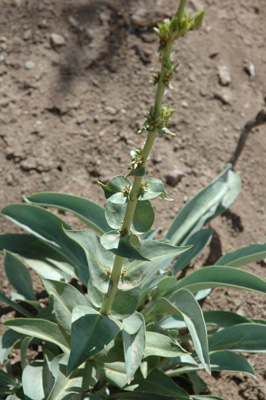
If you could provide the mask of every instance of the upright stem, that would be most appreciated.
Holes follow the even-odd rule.
[[[114,300],[122,270],[123,262],[123,257],[116,256],[114,262],[109,284],[108,290],[104,298],[100,312],[105,315],[109,314]],[[165,89],[165,77],[167,70],[164,65],[166,61],[169,61],[172,48],[173,42],[169,41],[164,50],[163,55],[163,59],[161,69],[160,78],[158,83],[154,107],[154,115],[155,121],[159,120],[161,111],[163,97]],[[130,232],[130,229],[134,215],[142,182],[142,176],[135,176],[130,195],[130,199],[127,205],[122,227],[122,230],[126,232]],[[149,132],[144,146],[142,152],[142,156],[143,164],[145,164],[151,151],[157,133],[157,129]],[[176,15],[179,19],[182,17],[186,3],[186,0],[181,0],[179,8]]]

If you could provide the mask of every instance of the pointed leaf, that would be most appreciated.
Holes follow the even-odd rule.
[[[187,353],[186,350],[181,347],[178,343],[174,341],[169,337],[165,335],[156,332],[148,331],[146,333],[146,346],[144,354],[144,358],[151,356],[156,356],[170,358],[185,354]]]
[[[240,190],[241,181],[239,176],[230,169],[232,165],[228,165],[223,172],[212,181],[211,184],[198,193],[192,200],[188,202],[178,214],[169,229],[165,237],[170,240],[171,243],[180,245],[190,236],[197,231],[201,229],[203,225],[227,209],[237,196]]]
[[[100,241],[101,245],[107,250],[116,249],[119,247],[119,242],[121,237],[120,233],[116,230],[112,230],[112,231],[107,232],[101,236]]]
[[[43,400],[45,399],[44,394],[43,383],[42,379],[43,369],[43,363],[39,361],[35,361],[29,365],[24,368],[22,375],[22,379],[23,391],[27,399],[32,400]]]
[[[6,359],[13,348],[21,339],[24,336],[21,334],[11,330],[7,330],[0,338],[0,363],[3,363],[4,359]]]
[[[2,293],[0,291],[0,301],[5,303],[12,307],[13,309],[17,311],[21,314],[27,317],[32,317],[32,314],[25,309],[23,307],[16,303],[11,300]]]
[[[69,351],[68,345],[65,340],[58,326],[54,323],[50,321],[42,319],[21,318],[17,318],[12,320],[7,321],[2,325],[4,325],[15,331],[23,334],[29,336],[35,337],[46,341],[51,342],[57,345],[65,352]]]
[[[76,243],[66,236],[62,228],[69,230],[71,229],[65,222],[53,214],[42,208],[29,204],[12,204],[2,209],[2,215],[9,219],[30,233],[42,240],[48,245],[62,254],[66,257],[73,263],[81,268],[87,269],[87,264],[84,252]]]
[[[111,270],[114,262],[114,255],[110,252],[105,249],[101,244],[99,239],[96,234],[88,230],[84,230],[80,231],[67,231],[66,234],[85,250],[88,262],[89,268],[89,273],[92,284],[95,288],[105,294],[108,288],[109,280],[108,271]]]
[[[26,198],[26,201],[44,206],[53,207],[64,210],[68,211],[74,214],[85,223],[90,227],[96,230],[97,232],[102,233],[109,230],[109,227],[106,221],[104,214],[104,209],[97,204],[85,198],[68,194],[52,192],[46,192],[42,193],[37,193],[30,196]]]
[[[5,268],[6,274],[10,282],[14,288],[28,300],[36,300],[33,289],[32,280],[29,271],[25,265],[20,259],[10,252],[4,251],[5,258],[4,260],[5,264]]]
[[[201,395],[192,395],[191,398],[193,400],[224,400],[226,399],[217,396]]]
[[[235,251],[227,253],[218,260],[215,265],[222,265],[234,267],[240,267],[249,263],[253,262],[257,262],[263,260],[266,256],[266,244],[252,244],[252,245],[245,247],[239,249]]]
[[[252,367],[248,361],[243,357],[237,354],[230,351],[221,350],[221,351],[212,352],[210,355],[211,367],[213,371],[239,372],[250,375],[255,377],[255,373]]]
[[[142,240],[142,246],[139,251],[145,258],[151,260],[147,262],[137,261],[130,262],[126,259],[123,265],[126,271],[126,273],[123,278],[125,283],[128,285],[128,289],[141,284],[144,285],[146,279],[156,274],[160,266],[163,261],[169,258],[175,257],[186,251],[191,246],[185,247],[177,247],[163,242],[151,240]]]
[[[4,387],[5,391],[4,394],[12,393],[14,389],[19,389],[20,385],[20,384],[17,379],[14,378],[11,374],[7,373],[1,369],[0,370],[0,388]],[[1,391],[0,393],[1,395]]]
[[[238,325],[229,327],[221,330],[215,333],[209,340],[209,346],[210,350],[230,350],[240,352],[266,352],[266,343],[265,339],[266,335],[266,325],[262,324],[240,324]]]
[[[161,314],[169,313],[174,314],[180,315],[184,320],[190,332],[193,342],[196,351],[202,363],[207,371],[210,372],[207,333],[206,327],[201,309],[194,297],[187,289],[178,290],[178,291],[169,297],[169,299],[161,298],[157,303],[155,307],[154,312]]]
[[[220,266],[219,268],[215,266],[205,267],[199,270],[193,272],[189,275],[182,279],[177,282],[177,288],[185,287],[186,288],[193,292],[203,289],[218,287],[228,287],[238,289],[242,289],[266,293],[266,282],[262,279],[252,274],[245,271],[225,266]]]
[[[76,368],[89,358],[100,351],[119,333],[120,329],[117,323],[116,323],[111,319],[101,314],[89,307],[82,306],[78,306],[73,309],[72,318],[71,345],[71,350],[68,367],[68,375]]]
[[[218,310],[216,311],[207,311],[203,313],[206,324],[217,325],[220,327],[228,327],[234,325],[245,323],[252,323],[254,322],[250,319],[244,317],[235,313],[227,311]]]
[[[128,179],[122,175],[118,175],[113,178],[105,185],[99,182],[100,185],[104,191],[106,199],[107,199],[112,196],[116,193],[121,192],[122,194],[124,190],[127,185],[130,189],[132,185],[132,182]]]
[[[189,394],[183,389],[175,384],[173,380],[161,371],[155,369],[150,373],[146,379],[137,380],[138,386],[137,390],[143,392],[148,392],[152,393],[165,395],[172,396],[179,399],[189,400],[190,398]]]
[[[139,195],[138,200],[142,201],[143,200],[150,200],[159,197],[163,198],[164,200],[173,201],[166,194],[164,186],[162,181],[156,178],[151,177],[147,177],[149,178],[143,180],[143,185],[145,189],[141,195]]]
[[[127,385],[127,377],[126,373],[125,364],[124,362],[116,362],[112,363],[105,363],[103,372],[107,381],[109,381],[116,386],[121,389]]]
[[[172,271],[175,276],[179,271],[180,271],[184,269],[196,256],[202,252],[204,248],[208,245],[213,235],[213,230],[211,229],[200,229],[202,230],[198,231],[189,237],[185,244],[188,245],[192,245],[193,247],[186,252],[184,254],[180,255],[177,261],[172,268]]]
[[[71,329],[72,311],[77,305],[92,306],[88,300],[84,295],[71,285],[63,282],[56,281],[43,279],[43,283],[49,295],[53,297],[53,308],[55,315],[57,323],[61,328],[67,338],[70,338],[71,334]]]
[[[123,320],[125,327],[122,332],[123,336],[123,343],[125,358],[126,371],[127,375],[128,383],[129,384],[133,378],[135,373],[140,365],[143,357],[146,342],[145,339],[145,321],[143,315],[136,312],[129,317]]]

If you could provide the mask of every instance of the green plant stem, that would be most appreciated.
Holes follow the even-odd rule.
[[[178,18],[179,22],[182,17],[184,13],[185,8],[187,0],[181,0],[177,11],[176,16]]]
[[[100,312],[105,315],[109,315],[114,299],[122,269],[123,258],[116,255],[111,275],[108,290],[104,298]],[[173,43],[171,40],[166,46],[164,50],[160,78],[158,83],[154,107],[154,115],[155,121],[159,121],[160,117],[163,96],[165,89],[165,77],[167,70],[165,67],[165,63],[169,61]],[[122,230],[126,232],[130,232],[130,230],[136,207],[141,186],[142,180],[142,176],[135,176],[130,195],[130,199],[127,205],[122,227]],[[149,132],[142,152],[143,165],[145,165],[150,153],[157,134],[157,129]],[[181,1],[180,6],[184,3],[182,10],[184,8],[186,1]]]

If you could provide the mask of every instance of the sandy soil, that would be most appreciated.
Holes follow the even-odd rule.
[[[136,134],[154,98],[154,88],[148,81],[157,64],[154,52],[157,48],[156,37],[151,28],[157,20],[174,13],[178,2],[174,0],[63,0],[59,1],[45,0],[1,0],[0,22],[0,206],[22,201],[22,196],[41,191],[57,191],[85,196],[104,205],[104,197],[96,181],[107,182],[114,174],[126,173],[129,162],[129,150],[139,146],[144,139]],[[176,138],[158,138],[149,163],[149,174],[165,181],[168,195],[174,199],[174,203],[154,202],[157,215],[155,226],[165,230],[182,205],[215,177],[234,150],[243,125],[265,106],[266,96],[266,5],[265,0],[190,0],[187,6],[195,11],[206,9],[205,26],[199,31],[190,33],[176,45],[176,54],[181,63],[173,83],[175,90],[166,93],[165,102],[179,108],[171,122],[171,129],[177,133]],[[212,262],[219,258],[220,254],[254,242],[264,243],[265,234],[265,177],[266,125],[254,129],[235,168],[242,178],[242,192],[229,211],[210,224],[217,234],[211,246],[192,267],[199,268],[211,257]],[[257,381],[240,375],[236,376],[223,373],[207,379],[212,394],[220,395],[230,400],[266,400],[266,357],[262,354],[249,357],[256,371]],[[249,317],[266,318],[265,298],[260,295],[229,290],[214,290],[204,305],[205,309],[233,310]],[[166,176],[177,168],[186,174],[175,187],[166,184]],[[245,268],[266,279],[266,270],[264,264],[253,264]],[[14,231],[14,227],[2,218],[0,222],[1,232]],[[9,292],[7,281],[2,278],[2,290]],[[36,291],[42,290],[40,284],[36,279]],[[79,225],[71,218],[73,229]],[[1,275],[3,278],[3,266],[1,262]]]

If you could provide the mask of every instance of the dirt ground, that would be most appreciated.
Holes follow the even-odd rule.
[[[156,36],[151,27],[163,17],[174,14],[178,0],[1,0],[0,34],[0,206],[22,201],[22,196],[41,191],[59,191],[83,196],[104,205],[104,196],[96,181],[107,182],[113,175],[126,173],[129,162],[129,151],[141,144],[144,138],[136,134],[153,102],[155,88],[148,82],[157,62],[154,52],[157,48]],[[170,128],[178,134],[175,138],[161,137],[157,139],[149,165],[149,174],[165,181],[168,196],[174,199],[174,203],[153,202],[157,213],[155,226],[166,230],[174,216],[183,204],[214,178],[234,151],[242,126],[266,105],[266,0],[188,0],[188,7],[194,11],[206,9],[205,25],[200,31],[192,32],[176,44],[176,55],[181,64],[173,82],[174,90],[166,92],[165,102],[179,109],[171,121]],[[266,180],[265,176],[266,124],[253,130],[236,167],[242,179],[242,191],[229,211],[210,224],[216,233],[211,246],[192,267],[198,268],[218,259],[222,253],[256,242],[263,243],[265,239],[265,210]],[[240,375],[219,374],[207,379],[211,393],[229,400],[266,400],[266,356],[261,354],[248,357],[255,369],[257,380]],[[265,297],[251,293],[216,289],[203,305],[205,309],[232,310],[249,317],[266,318]],[[176,186],[168,185],[165,177],[178,168],[186,174]],[[246,269],[266,279],[266,267],[262,264],[247,265]],[[1,217],[0,232],[14,231],[14,227]],[[1,278],[3,291],[8,294],[9,290],[1,262]],[[71,218],[73,228],[80,226]],[[42,290],[36,279],[36,290]]]

